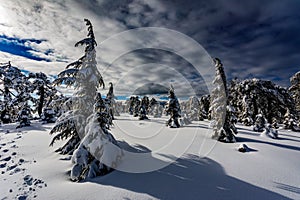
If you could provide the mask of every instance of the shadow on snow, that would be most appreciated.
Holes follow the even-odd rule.
[[[92,179],[88,181],[98,184],[116,187],[132,191],[139,193],[143,193],[159,199],[242,199],[270,199],[274,200],[278,199],[283,200],[288,198],[274,192],[255,186],[226,174],[226,173],[221,165],[215,161],[206,157],[202,158],[192,155],[187,155],[162,169],[152,172],[135,174],[118,171],[114,171],[106,176]],[[125,200],[128,197],[124,197]]]

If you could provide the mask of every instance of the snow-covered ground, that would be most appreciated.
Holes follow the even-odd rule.
[[[172,129],[165,127],[166,117],[141,121],[123,114],[114,121],[115,125],[111,130],[114,136],[121,141],[121,145],[137,149],[149,150],[158,149],[162,145],[169,144],[170,148],[165,152],[167,157],[175,157],[182,146],[187,146],[186,152],[175,162],[161,169],[146,173],[128,173],[116,170],[106,176],[95,178],[85,182],[77,183],[69,181],[69,172],[71,164],[69,155],[60,155],[54,152],[62,143],[58,143],[53,147],[48,147],[52,137],[48,134],[52,124],[41,125],[38,121],[33,122],[32,126],[16,130],[14,124],[0,126],[0,199],[114,199],[211,199],[268,199],[272,200],[279,199],[300,199],[300,134],[284,130],[279,130],[279,139],[276,140],[261,136],[257,133],[251,131],[251,127],[238,126],[238,142],[231,144],[220,143],[210,139],[210,133],[208,129],[208,122],[196,122],[178,129]],[[236,150],[242,142],[250,148],[250,152],[242,153]],[[175,135],[177,139],[170,140]]]

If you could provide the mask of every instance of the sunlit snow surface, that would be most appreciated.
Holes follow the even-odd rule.
[[[208,122],[194,122],[188,126],[184,126],[179,129],[172,129],[165,127],[165,121],[168,117],[158,118],[152,118],[148,121],[140,121],[127,115],[120,115],[114,122],[115,126],[111,130],[114,136],[120,141],[120,145],[128,151],[144,153],[156,150],[170,143],[167,139],[179,133],[183,139],[180,143],[172,146],[173,150],[169,152],[163,152],[163,157],[173,158],[177,147],[187,142],[185,138],[189,138],[189,134],[195,134],[195,138],[184,154],[173,163],[161,169],[146,173],[128,173],[115,170],[111,173],[103,177],[98,177],[82,183],[70,182],[68,173],[72,166],[69,155],[60,155],[54,152],[62,143],[58,143],[53,147],[48,147],[51,140],[49,133],[52,125],[41,125],[38,121],[33,121],[32,126],[16,130],[14,124],[0,126],[0,199],[13,199],[23,197],[29,199],[133,199],[273,199],[300,199],[300,179],[299,170],[300,134],[284,130],[279,130],[279,139],[275,140],[267,137],[263,137],[252,131],[251,127],[239,126],[237,138],[239,142],[231,144],[217,143],[209,137],[207,130]],[[237,148],[243,143],[249,147],[251,151],[244,153],[238,152]],[[153,140],[159,136],[159,140]],[[140,166],[143,163],[135,163]]]

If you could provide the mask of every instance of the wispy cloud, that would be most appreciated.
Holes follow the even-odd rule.
[[[33,47],[39,45],[43,42],[45,42],[45,40],[27,39],[13,38],[3,35],[1,36],[0,37],[0,51],[6,52],[15,55],[22,56],[26,58],[31,59],[38,61],[50,61],[49,57],[48,59],[47,57],[51,54],[52,50],[51,49],[47,49],[47,50],[43,52],[38,51]]]

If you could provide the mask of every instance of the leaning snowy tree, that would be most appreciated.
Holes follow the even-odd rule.
[[[214,86],[215,86],[211,93],[211,102],[210,106],[213,130],[213,134],[212,138],[224,142],[233,142],[237,141],[234,134],[238,134],[234,124],[232,122],[229,110],[228,111],[229,106],[227,106],[228,101],[228,94],[226,82],[226,78],[222,63],[218,58],[214,59],[215,64],[215,68],[216,72],[214,81],[213,82]]]
[[[88,34],[86,38],[76,43],[74,47],[85,46],[85,52],[83,56],[76,61],[67,65],[66,69],[59,74],[57,79],[53,82],[55,86],[63,84],[67,86],[74,86],[76,91],[71,98],[64,103],[68,104],[69,110],[64,113],[57,119],[56,123],[50,132],[50,134],[56,134],[49,145],[53,145],[57,140],[68,139],[68,140],[64,146],[58,149],[58,152],[65,154],[72,154],[75,149],[79,146],[80,140],[84,135],[86,120],[89,115],[93,113],[94,98],[98,87],[104,86],[104,82],[100,73],[97,69],[96,54],[95,46],[97,45],[94,34],[92,24],[88,19],[84,19],[88,30]]]
[[[72,137],[60,151],[64,153],[74,151],[72,158],[73,166],[71,170],[71,181],[79,181],[86,178],[91,178],[99,175],[103,175],[111,171],[111,169],[116,167],[122,155],[122,151],[117,145],[116,141],[108,130],[110,123],[110,114],[108,105],[102,101],[101,94],[96,92],[100,86],[104,86],[103,78],[97,69],[96,54],[95,47],[96,43],[91,22],[85,18],[86,25],[88,26],[88,37],[78,42],[75,46],[81,45],[85,45],[85,55],[77,61],[68,65],[66,70],[60,73],[56,83],[60,84],[64,83],[75,86],[76,91],[71,99],[71,105],[71,109],[60,117],[51,132],[52,133],[58,132],[51,143],[52,144],[59,139]]]

